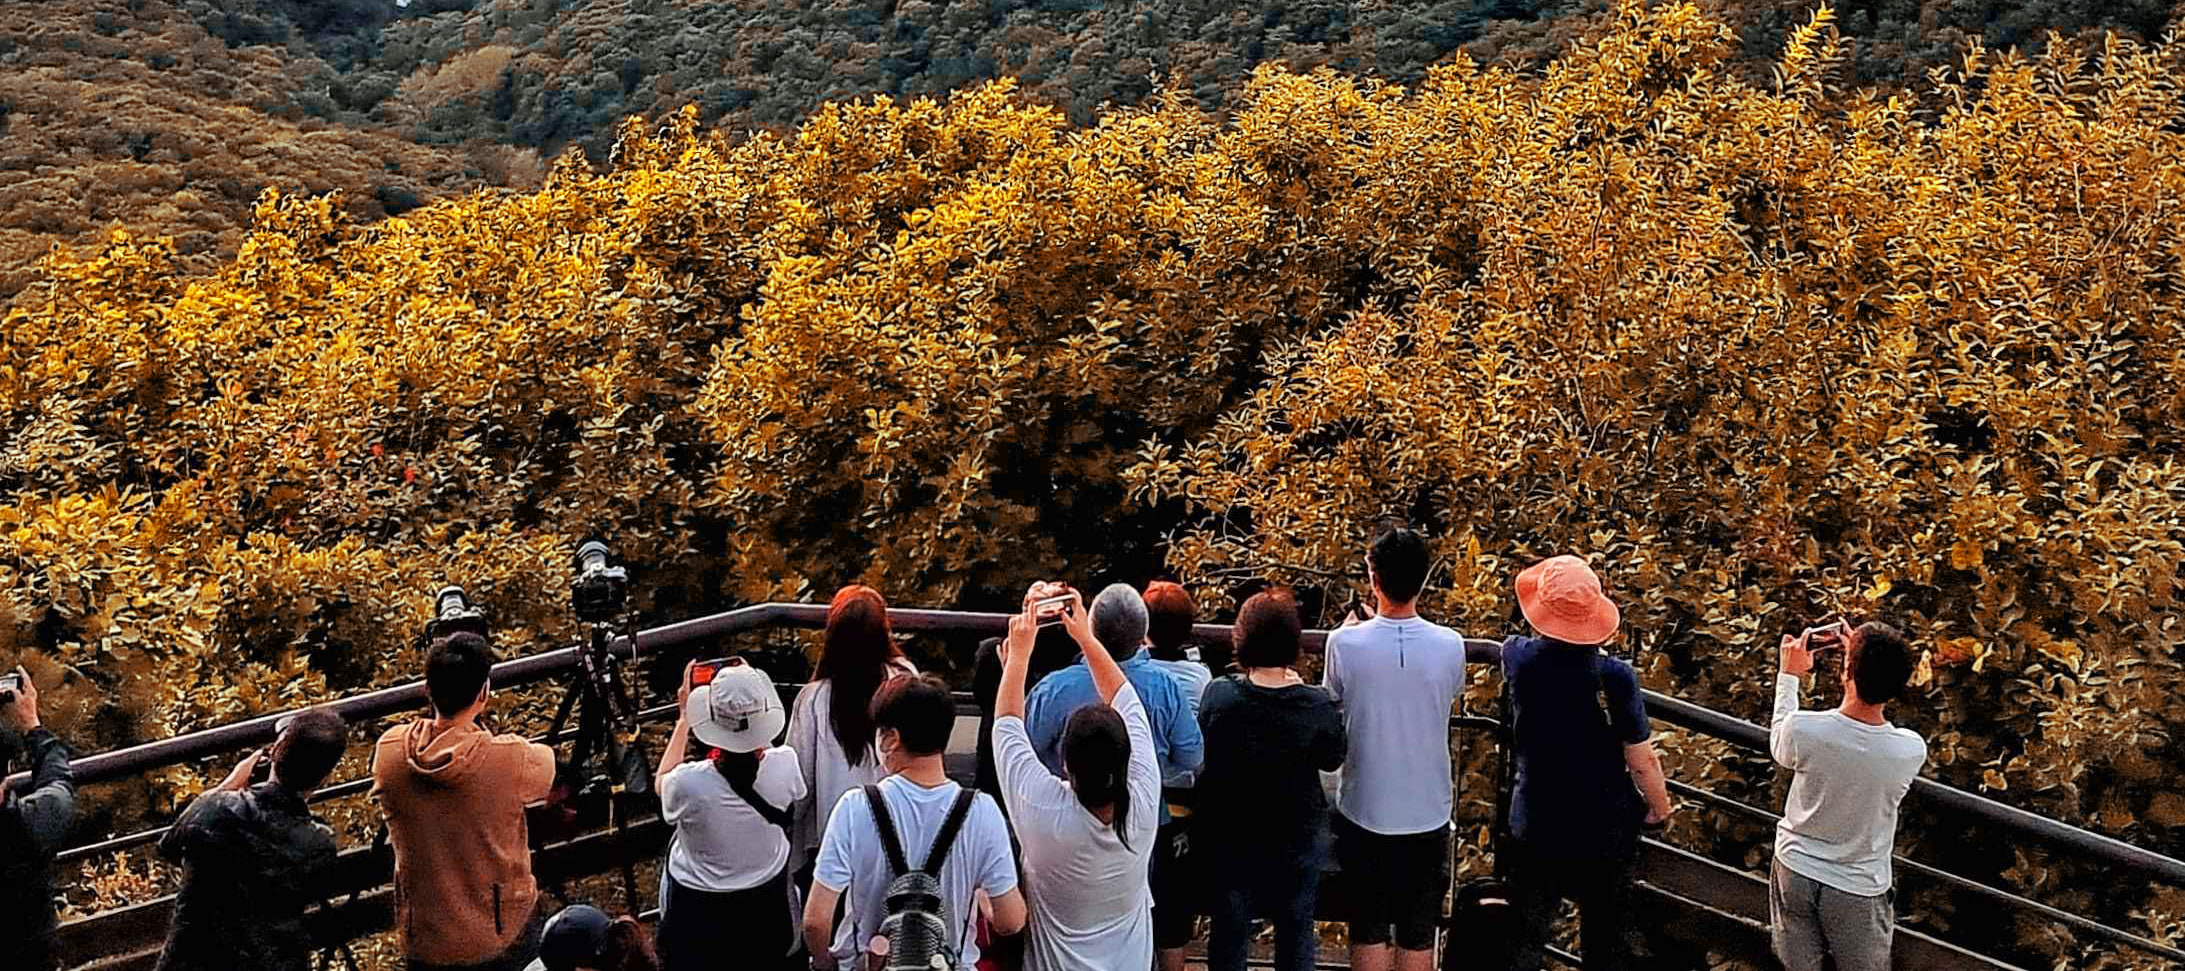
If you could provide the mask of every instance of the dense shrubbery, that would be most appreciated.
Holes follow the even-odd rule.
[[[1932,677],[1902,719],[1934,737],[1939,777],[2151,846],[2185,847],[2178,584],[2185,553],[2185,483],[2173,465],[2185,424],[2185,120],[2174,55],[2122,45],[2037,63],[2002,56],[1930,94],[1939,114],[1826,86],[1842,46],[1810,28],[1785,49],[1779,89],[1735,80],[1732,32],[1688,5],[1622,9],[1615,27],[1535,79],[1458,62],[1411,90],[1328,74],[1259,73],[1226,123],[1176,101],[1109,112],[1087,129],[998,85],[911,106],[829,104],[791,137],[703,134],[692,111],[659,132],[628,126],[611,172],[565,160],[535,194],[467,197],[359,228],[323,200],[268,197],[237,257],[209,278],[186,278],[170,246],[119,235],[100,253],[60,259],[7,320],[0,361],[0,657],[28,647],[84,676],[54,694],[64,728],[97,746],[160,735],[409,675],[423,591],[448,578],[481,588],[519,649],[570,637],[559,588],[573,543],[602,527],[632,556],[656,615],[870,581],[901,602],[995,606],[1030,575],[1146,577],[1157,559],[1203,589],[1241,571],[1323,588],[1354,565],[1376,520],[1395,514],[1430,528],[1442,558],[1433,609],[1483,632],[1500,626],[1512,565],[1532,552],[1588,551],[1622,592],[1651,685],[1756,717],[1765,711],[1764,649],[1789,613],[1838,605],[1900,617],[1932,648]],[[2001,840],[1932,840],[1914,813],[1915,854],[2177,940],[2185,908],[2177,893],[2119,884]],[[1672,771],[1767,801],[1766,766],[1680,739]],[[2086,969],[2127,966],[2045,931],[2023,933],[2024,960]],[[1734,855],[1758,834],[1715,818],[1682,832]],[[1947,895],[1913,888],[1927,923],[1978,930]]]

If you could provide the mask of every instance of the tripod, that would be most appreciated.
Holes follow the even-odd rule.
[[[578,716],[577,731],[567,768],[580,787],[576,795],[581,804],[595,799],[603,800],[619,839],[627,841],[632,798],[651,794],[650,772],[642,749],[636,712],[619,663],[609,651],[612,622],[591,622],[589,643],[580,651],[578,670],[563,693],[549,730],[549,738],[559,738],[573,709]],[[625,858],[620,870],[629,914],[639,913],[634,863]],[[595,774],[592,763],[596,754],[600,764]]]

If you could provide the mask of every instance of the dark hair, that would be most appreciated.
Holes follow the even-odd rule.
[[[1242,667],[1286,667],[1295,663],[1299,655],[1302,626],[1296,603],[1285,590],[1268,590],[1253,595],[1240,608],[1232,634],[1236,663]]]
[[[1185,658],[1184,647],[1191,635],[1196,615],[1195,603],[1186,589],[1173,581],[1155,581],[1147,586],[1143,596],[1148,612],[1148,639],[1153,657],[1164,660],[1181,660]]]
[[[711,752],[710,761],[718,773],[733,785],[753,786],[760,763],[759,751],[737,753],[716,749]]]
[[[275,777],[284,787],[299,793],[307,793],[316,789],[343,757],[347,747],[347,724],[341,715],[330,709],[318,708],[304,711],[291,717],[285,730],[276,742],[271,753]]]
[[[428,653],[426,664],[426,682],[434,713],[445,716],[460,712],[475,702],[489,681],[490,671],[496,660],[492,646],[480,635],[463,631],[434,644]]]
[[[623,916],[615,919],[609,926],[608,941],[601,951],[599,971],[659,971],[661,966],[646,928],[633,917]]]
[[[1859,636],[1843,660],[1861,701],[1871,704],[1882,704],[1895,700],[1902,695],[1914,671],[1915,661],[1905,634],[1895,628],[1879,622],[1869,622],[1859,628]]]
[[[1089,704],[1074,710],[1065,723],[1060,746],[1063,763],[1073,789],[1080,803],[1090,811],[1102,806],[1113,806],[1113,827],[1127,850],[1127,816],[1129,807],[1128,770],[1131,754],[1131,743],[1121,714],[1106,704]]]
[[[895,677],[882,684],[872,697],[870,719],[876,729],[894,729],[898,734],[903,751],[914,756],[928,756],[943,753],[954,727],[955,711],[954,702],[946,684],[932,675]]]
[[[871,587],[851,584],[840,589],[829,606],[821,651],[813,677],[828,682],[832,694],[830,716],[832,732],[850,766],[862,765],[870,750],[874,728],[870,708],[874,693],[888,677],[901,652],[893,640],[883,597]]]
[[[1395,527],[1383,533],[1372,544],[1368,557],[1378,589],[1391,600],[1400,603],[1408,603],[1417,599],[1424,585],[1429,567],[1430,557],[1426,540],[1421,533],[1407,528]]]

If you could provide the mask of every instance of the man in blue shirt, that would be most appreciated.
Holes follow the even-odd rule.
[[[1191,704],[1171,676],[1152,660],[1145,648],[1150,620],[1141,594],[1127,584],[1116,583],[1103,590],[1089,607],[1094,636],[1116,658],[1145,707],[1153,730],[1157,759],[1164,778],[1198,769],[1203,759],[1203,741]],[[1078,707],[1101,702],[1088,668],[1081,660],[1042,679],[1028,700],[1027,730],[1039,760],[1058,777],[1062,776],[1061,739],[1067,719]]]

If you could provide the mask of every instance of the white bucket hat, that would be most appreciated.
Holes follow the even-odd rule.
[[[711,683],[694,689],[689,696],[685,712],[693,735],[707,745],[733,753],[752,752],[768,746],[783,731],[785,716],[779,697],[769,675],[739,658],[731,658],[718,672]]]

